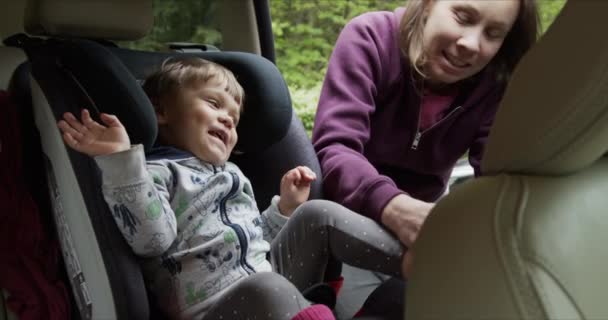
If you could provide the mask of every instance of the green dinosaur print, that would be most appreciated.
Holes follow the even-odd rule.
[[[153,176],[153,182],[157,184],[161,184],[162,182],[162,180],[160,176],[155,174]]]
[[[178,201],[178,205],[174,211],[176,218],[178,218],[185,212],[188,207],[188,202],[183,196],[181,197],[180,197]]]
[[[204,223],[203,220],[199,220],[199,221],[195,227],[193,229],[192,233],[195,234],[200,230],[200,227],[201,229]]]
[[[224,233],[224,240],[226,244],[232,243],[237,241],[237,237],[234,231],[233,230],[229,230]]]
[[[160,200],[156,199],[149,203],[146,209],[146,215],[148,219],[155,220],[159,218],[162,210],[162,206],[160,202]]]
[[[199,288],[197,292],[193,282],[188,282],[186,285],[186,303],[189,307],[195,304],[203,301],[207,298],[207,294],[203,288]]]

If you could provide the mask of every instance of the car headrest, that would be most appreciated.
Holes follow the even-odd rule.
[[[152,1],[148,0],[48,0],[28,0],[26,7],[24,26],[27,33],[34,35],[46,35],[70,37],[77,37],[112,40],[136,40],[146,35],[153,25],[153,14]]]
[[[487,175],[501,172],[556,175],[574,172],[592,164],[608,151],[608,39],[603,32],[608,29],[608,1],[568,1],[550,28],[518,65],[506,90],[489,137],[482,165],[482,172]]]
[[[289,91],[286,83],[277,67],[268,60],[255,54],[240,52],[223,52],[177,53],[139,51],[120,48],[107,48],[121,60],[135,78],[140,82],[153,71],[160,67],[163,61],[170,57],[180,55],[188,55],[195,56],[218,63],[232,71],[243,88],[245,93],[243,111],[237,129],[239,139],[235,149],[236,153],[261,152],[280,140],[287,134],[291,121],[293,110]]]

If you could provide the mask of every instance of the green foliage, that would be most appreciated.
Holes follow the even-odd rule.
[[[355,16],[368,11],[393,10],[404,3],[404,0],[337,0],[333,1],[325,0],[270,0],[270,7],[273,23],[273,30],[275,37],[275,47],[278,67],[282,72],[291,89],[308,89],[316,87],[322,80],[324,76],[327,62],[339,33],[346,23]]]
[[[543,34],[546,31],[553,21],[557,16],[565,4],[567,0],[539,0],[539,10],[542,30]]]
[[[322,83],[318,82],[315,87],[309,88],[290,88],[293,106],[295,110],[303,124],[310,137],[314,120],[314,118],[316,113],[317,105]]]

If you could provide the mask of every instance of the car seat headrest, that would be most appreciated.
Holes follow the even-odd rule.
[[[153,25],[153,14],[152,1],[146,0],[103,0],[28,0],[26,7],[24,26],[27,33],[34,35],[45,35],[113,40],[136,40],[146,35]]]
[[[109,48],[124,64],[140,82],[147,76],[161,66],[162,62],[168,58],[179,55],[195,56],[218,63],[232,71],[243,88],[245,93],[243,111],[237,129],[239,139],[234,152],[246,153],[263,151],[280,140],[287,134],[291,121],[293,112],[289,90],[281,74],[275,65],[261,56],[242,52],[210,52],[188,53],[145,52],[118,48]]]
[[[78,39],[59,41],[63,67],[70,71],[84,89],[96,109],[117,115],[125,126],[133,143],[142,143],[147,150],[153,145],[157,132],[156,118],[153,107],[140,85],[145,77],[155,70],[169,57],[180,55],[194,55],[217,63],[226,67],[232,71],[245,91],[244,110],[237,129],[239,140],[234,151],[245,153],[253,151],[262,151],[281,139],[286,135],[291,122],[292,112],[291,102],[287,86],[276,66],[264,58],[250,53],[234,52],[169,53],[137,51],[113,47],[106,47],[93,41]]]
[[[503,172],[533,174],[564,174],[577,171],[593,163],[608,151],[608,58],[608,39],[603,33],[608,27],[608,1],[568,1],[550,28],[518,65],[506,90],[489,137],[482,164],[482,173],[493,174]]]

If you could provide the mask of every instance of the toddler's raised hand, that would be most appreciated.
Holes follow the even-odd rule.
[[[77,151],[92,156],[104,155],[127,150],[130,148],[130,141],[127,132],[116,116],[103,113],[99,115],[105,126],[93,120],[87,110],[83,109],[81,113],[81,121],[76,118],[72,113],[68,112],[63,115],[64,120],[58,121],[58,126],[63,134],[63,138],[66,144]]]
[[[316,179],[316,174],[309,168],[305,166],[299,166],[287,172],[282,178],[280,188],[280,199],[278,205],[280,211],[282,215],[289,217],[297,207],[308,199],[310,192],[310,183]]]

